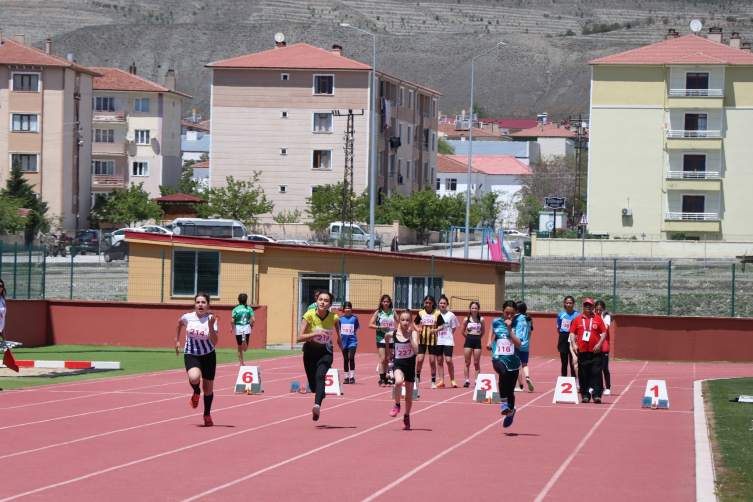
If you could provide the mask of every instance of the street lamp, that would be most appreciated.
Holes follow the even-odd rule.
[[[340,26],[350,28],[371,36],[373,39],[373,45],[372,68],[373,77],[370,83],[370,106],[372,110],[371,145],[371,165],[369,187],[370,209],[369,232],[370,236],[369,241],[369,249],[373,250],[375,245],[375,219],[376,179],[376,147],[377,137],[376,133],[377,127],[377,114],[375,100],[375,95],[377,86],[376,67],[376,35],[346,23],[340,23]]]
[[[469,219],[470,215],[471,185],[471,165],[472,151],[473,119],[473,94],[474,72],[474,63],[476,59],[502,46],[507,45],[503,42],[499,42],[496,46],[472,58],[471,75],[471,93],[470,116],[469,144],[468,155],[468,173],[467,182],[466,205],[465,232],[464,257],[469,259],[469,235],[470,223]]]

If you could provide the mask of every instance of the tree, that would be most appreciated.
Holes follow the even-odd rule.
[[[544,209],[544,197],[566,197],[565,213],[570,213],[574,210],[578,212],[582,209],[575,206],[576,181],[576,165],[574,155],[568,156],[552,156],[538,162],[533,170],[533,174],[520,178],[521,186],[521,191],[517,206],[519,217],[518,226],[527,227],[531,230],[538,228],[538,212]]]
[[[480,119],[484,118],[488,118],[489,116],[486,110],[480,105],[476,102],[474,100],[472,113],[477,115],[477,118]]]
[[[104,221],[116,224],[127,224],[131,226],[138,222],[144,222],[150,220],[156,220],[160,219],[162,215],[162,211],[157,202],[149,198],[149,194],[143,188],[143,182],[138,185],[133,184],[124,191],[114,191],[104,204],[104,208],[100,217]]]
[[[274,204],[266,199],[263,188],[256,185],[259,178],[260,172],[254,171],[252,180],[235,180],[233,176],[226,176],[226,186],[212,189],[205,193],[208,197],[208,204],[206,208],[201,208],[200,214],[206,211],[208,216],[237,220],[248,226],[258,223],[258,215],[272,212]]]
[[[25,242],[27,245],[31,243],[34,237],[39,230],[49,229],[50,223],[46,216],[47,208],[47,203],[38,198],[33,190],[34,185],[30,185],[28,181],[22,174],[20,162],[17,158],[13,163],[9,178],[6,182],[6,187],[1,193],[2,197],[15,200],[23,208],[30,210],[25,219],[23,227],[25,232]]]
[[[312,192],[312,196],[306,199],[307,203],[306,213],[312,220],[308,225],[311,230],[318,231],[322,231],[328,228],[330,223],[334,221],[340,221],[342,218],[342,211],[343,183],[339,182],[334,185],[325,185],[319,186]],[[368,192],[364,191],[361,195],[355,196],[353,201],[354,215],[354,221],[363,222],[368,221],[369,217],[369,201]]]
[[[183,165],[181,169],[181,177],[179,178],[177,188],[169,185],[160,185],[159,188],[161,196],[165,196],[180,193],[202,198],[206,197],[204,185],[198,179],[194,179],[193,165],[198,162],[194,160],[187,160]],[[207,154],[202,154],[201,161],[208,160]]]
[[[398,194],[389,199],[389,203],[399,215],[399,219],[402,225],[417,231],[417,237],[419,241],[428,240],[428,231],[440,229],[445,220],[443,203],[437,195],[430,185],[426,185],[422,190],[414,192],[409,196],[402,195]]]
[[[479,224],[484,227],[495,228],[496,224],[501,212],[500,204],[497,199],[498,195],[496,192],[492,191],[474,199],[474,207],[481,223]]]
[[[273,216],[273,221],[279,224],[291,224],[298,223],[302,214],[300,210],[296,209],[293,211],[289,211],[285,210]]]
[[[437,146],[439,154],[444,154],[451,155],[455,154],[455,148],[448,142],[444,136],[439,136]]]
[[[22,205],[17,199],[10,197],[4,196],[0,198],[0,234],[13,234],[25,227],[25,220],[21,217],[20,212]]]

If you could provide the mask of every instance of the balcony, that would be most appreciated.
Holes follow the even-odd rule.
[[[720,139],[722,138],[721,131],[719,130],[678,130],[669,129],[667,132],[667,138],[697,138]]]
[[[126,123],[126,111],[93,111],[92,117],[92,121],[96,123],[98,122],[105,123]]]
[[[92,144],[92,155],[109,156],[126,156],[126,146],[124,142],[120,143],[96,143],[96,142]]]
[[[665,218],[664,224],[662,226],[662,231],[669,232],[675,232],[679,231],[686,232],[720,232],[720,219],[718,213],[700,213],[678,212],[667,212]]]
[[[721,176],[719,172],[701,171],[668,171],[666,177],[665,187],[670,190],[713,191],[721,191]]]
[[[719,221],[719,213],[701,213],[679,212],[667,212],[665,220],[670,221]]]
[[[667,171],[667,179],[720,179],[720,172],[704,171]]]
[[[723,89],[669,89],[669,97],[723,97],[724,95]]]
[[[123,175],[104,175],[92,174],[92,188],[108,189],[122,188],[126,188],[126,183]]]

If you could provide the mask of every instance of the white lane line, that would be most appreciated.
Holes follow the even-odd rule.
[[[504,417],[497,420],[480,430],[463,440],[437,454],[425,462],[383,488],[369,496],[365,498],[362,502],[367,502],[372,501],[404,481],[408,479],[421,470],[434,463],[440,458],[460,447],[502,422]],[[519,408],[519,411],[529,406],[536,401],[544,397],[554,391],[552,389],[537,397]]]
[[[236,432],[179,448],[122,464],[74,478],[35,489],[1,499],[0,502],[4,502],[41,492],[54,488],[67,485],[96,476],[166,456],[195,448],[239,435],[287,422],[300,418],[312,416],[310,412],[304,414],[298,415],[244,430]],[[350,402],[337,405],[327,408],[330,410],[358,402],[362,399],[357,399]],[[362,398],[367,399],[380,394],[382,392]]]
[[[598,427],[605,419],[619,401],[627,392],[649,362],[645,362],[644,364],[622,393],[609,407],[606,411],[592,427],[572,452],[562,464],[535,499],[534,502],[541,502],[578,453],[590,438]]]
[[[715,482],[715,474],[712,450],[706,416],[706,410],[702,392],[702,387],[704,380],[698,380],[694,382],[694,423],[696,479],[696,498],[697,502],[717,502]]]
[[[360,436],[379,428],[392,424],[399,423],[394,419],[382,423],[365,430],[340,439],[277,463],[235,480],[206,491],[192,497],[183,500],[182,502],[189,502],[211,494],[242,482],[290,463],[341,443]],[[411,415],[415,415],[422,412],[427,411],[444,403],[444,401],[413,412]],[[459,394],[445,401],[449,401],[463,395],[468,395],[468,391],[463,394]]]

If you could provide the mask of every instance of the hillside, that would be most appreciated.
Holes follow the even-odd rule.
[[[343,46],[346,56],[371,64],[371,38],[337,25],[344,21],[377,34],[377,67],[444,92],[440,109],[449,115],[469,107],[469,58],[503,40],[507,46],[476,61],[475,98],[493,116],[526,117],[545,110],[555,118],[588,111],[589,59],[661,40],[670,26],[685,34],[691,18],[701,19],[705,26],[723,26],[726,36],[738,30],[748,42],[753,39],[753,4],[744,1],[610,0],[560,0],[536,1],[508,0],[369,1],[221,0],[106,0],[5,0],[0,6],[4,37],[23,32],[29,42],[41,47],[47,35],[53,38],[53,52],[58,55],[74,54],[78,63],[126,68],[135,61],[139,74],[161,82],[168,67],[177,70],[179,89],[195,96],[194,102],[186,101],[186,109],[195,108],[206,118],[208,114],[209,76],[203,64],[273,47],[273,33],[284,32],[288,43],[305,42],[329,49],[334,42]],[[599,31],[606,28],[612,31],[583,35],[584,31]]]

